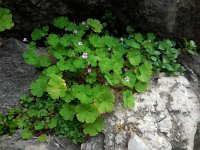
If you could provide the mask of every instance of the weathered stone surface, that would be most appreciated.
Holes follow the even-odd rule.
[[[181,55],[179,58],[180,63],[186,68],[186,76],[190,82],[192,86],[191,86],[193,90],[199,98],[200,100],[200,68],[199,70],[200,66],[200,55],[191,56],[189,55]],[[200,150],[200,123],[199,121],[197,128],[197,130],[195,136],[194,146],[194,150]]]
[[[23,59],[23,53],[27,48],[26,44],[24,44],[15,39],[12,38],[5,41],[4,40],[3,46],[0,50],[0,104],[1,102],[0,108],[0,112],[4,112],[9,108],[18,105],[19,99],[19,97],[27,92],[32,81],[36,78],[37,74],[37,70],[33,67],[29,65],[25,64],[24,60]]]
[[[20,135],[19,137],[19,132],[18,132],[12,136],[4,135],[6,136],[0,137],[0,149],[3,150],[80,150],[80,145],[76,145],[74,144],[70,141],[66,139],[58,139],[52,136],[49,136],[47,142],[38,142],[37,138],[29,140],[25,141],[26,140],[21,140]]]
[[[136,104],[134,110],[127,110],[123,108],[122,103],[122,96],[117,94],[116,104],[114,113],[107,115],[105,121],[105,128],[103,132],[105,136],[104,141],[104,146],[105,150],[111,150],[134,149],[132,150],[143,148],[141,149],[154,150],[181,150],[185,149],[189,150],[193,150],[194,144],[194,136],[196,132],[197,128],[198,121],[200,121],[200,105],[199,100],[196,96],[191,89],[189,81],[184,77],[162,77],[158,79],[157,85],[152,82],[150,89],[146,92],[136,95]]]
[[[65,15],[69,16],[72,20],[76,19],[77,20],[84,19],[90,17],[98,17],[103,15],[106,10],[111,10],[121,23],[119,28],[123,25],[132,24],[136,28],[144,32],[154,32],[161,37],[181,38],[194,38],[198,42],[200,39],[200,31],[199,27],[200,23],[200,2],[197,0],[131,0],[67,0],[53,0],[49,1],[45,0],[7,0],[0,5],[7,7],[11,9],[14,15],[15,24],[15,28],[8,34],[13,35],[21,35],[25,36],[27,32],[31,30],[35,27],[39,25],[43,25],[50,22],[55,16]]]

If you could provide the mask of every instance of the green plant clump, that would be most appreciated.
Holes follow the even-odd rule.
[[[40,141],[45,141],[47,134],[54,134],[60,137],[67,137],[72,138],[75,143],[84,141],[86,135],[94,136],[103,130],[104,125],[103,120],[104,114],[112,112],[114,108],[115,97],[114,90],[123,93],[123,104],[125,108],[130,109],[134,107],[134,92],[144,92],[148,88],[148,83],[154,73],[163,71],[169,74],[181,75],[183,68],[177,63],[176,59],[180,52],[173,41],[167,40],[159,41],[155,41],[155,35],[151,33],[144,35],[135,32],[131,27],[127,27],[128,34],[120,38],[112,36],[108,32],[104,32],[103,26],[99,20],[93,19],[89,19],[85,22],[78,24],[69,21],[67,17],[60,17],[53,20],[53,26],[57,28],[56,33],[51,32],[47,26],[34,29],[31,35],[32,39],[28,46],[28,50],[24,54],[24,58],[27,63],[41,69],[41,73],[37,80],[30,85],[31,94],[26,96],[21,97],[20,107],[13,109],[6,115],[0,115],[0,134],[10,133],[14,133],[16,129],[22,129],[21,133],[22,139],[29,139],[34,135],[38,136]],[[38,41],[43,42],[46,46],[39,51],[36,51]]]
[[[9,9],[5,8],[1,8],[0,6],[0,32],[1,32],[7,29],[11,29],[14,25],[13,21],[12,20],[12,14],[11,14]]]

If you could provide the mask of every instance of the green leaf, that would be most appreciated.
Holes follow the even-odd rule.
[[[57,125],[57,119],[56,118],[52,118],[48,124],[48,127],[51,129],[55,128]]]
[[[29,129],[25,129],[23,130],[22,130],[20,134],[21,136],[24,140],[28,140],[28,139],[32,138],[33,134],[32,133]]]
[[[6,29],[11,29],[14,25],[13,21],[12,20],[12,14],[11,14],[9,9],[5,8],[0,8],[0,32],[4,31]]]
[[[144,36],[140,33],[138,33],[134,35],[134,38],[137,42],[142,43],[143,43],[144,39]]]
[[[74,98],[72,91],[68,91],[70,90],[66,91],[64,98],[63,96],[62,98],[66,103],[70,103]]]
[[[102,58],[99,62],[99,66],[102,72],[103,73],[107,73],[113,69],[112,62],[109,58]]]
[[[95,82],[96,82],[96,76],[98,74],[94,71],[93,71],[87,75],[86,78],[86,82],[87,82],[91,84]]]
[[[153,33],[147,33],[147,40],[153,41],[153,39],[154,41],[156,37],[155,36]]]
[[[132,64],[130,65],[137,66],[141,63],[142,59],[142,53],[141,55],[140,51],[131,49],[131,51],[129,51],[127,55],[130,63]]]
[[[38,139],[39,142],[45,142],[47,138],[46,134],[43,134],[39,136]]]
[[[46,75],[51,78],[52,78],[56,77],[61,76],[61,72],[59,70],[57,66],[54,65],[49,67],[46,69]]]
[[[100,33],[102,31],[103,27],[103,26],[99,20],[95,19],[87,19],[87,23],[90,27],[91,25],[92,30],[95,32]]]
[[[140,49],[141,47],[141,45],[134,40],[128,40],[127,39],[126,44],[135,49]]]
[[[71,36],[67,35],[69,34],[64,34],[60,39],[60,44],[61,44],[65,47],[66,47],[70,46],[71,40]]]
[[[92,88],[88,85],[73,85],[72,88],[73,95],[74,97],[79,99],[81,103],[85,104],[89,104],[89,103],[93,102],[92,92]]]
[[[59,113],[63,118],[64,120],[68,121],[69,120],[73,121],[73,119],[76,114],[75,110],[75,106],[73,105],[67,104],[63,104],[61,109],[60,109]]]
[[[96,34],[93,34],[89,35],[89,41],[91,45],[97,48],[101,48],[106,46],[105,41],[105,40],[100,37],[100,36]]]
[[[40,130],[44,128],[44,123],[40,121],[36,121],[35,123],[34,121],[34,129],[36,130]]]
[[[48,81],[48,78],[44,76],[41,76],[41,77],[31,84],[30,87],[32,95],[35,96],[39,97],[43,96],[43,93],[46,92],[47,85]]]
[[[87,65],[85,59],[83,59],[82,57],[80,58],[75,59],[73,63],[74,67],[78,69],[81,68],[86,68]]]
[[[106,73],[104,76],[108,83],[112,86],[118,85],[120,82],[120,78],[117,74],[113,73]]]
[[[94,123],[97,118],[99,115],[99,113],[97,109],[91,104],[78,104],[75,109],[77,113],[77,115],[76,115],[78,120],[81,122],[92,123]]]
[[[140,66],[139,69],[139,73],[136,74],[137,79],[143,82],[146,82],[150,80],[152,76],[152,66],[150,62],[146,62]]]
[[[63,29],[66,27],[67,27],[67,26],[69,22],[68,18],[63,16],[56,18],[53,20],[53,25],[58,28]]]
[[[142,92],[146,90],[147,88],[147,83],[141,82],[142,81],[137,81],[134,86],[137,92]]]
[[[95,122],[90,124],[86,124],[83,130],[84,134],[89,134],[91,136],[95,136],[96,135],[103,130],[104,126],[103,120],[100,116],[99,118],[97,118]]]
[[[109,90],[109,89],[105,89],[107,90],[103,90],[101,93],[99,90],[99,93],[95,99],[95,108],[96,106],[100,114],[101,113],[112,112],[114,108],[114,103],[113,105],[114,101],[114,96],[112,92],[112,91]]]
[[[53,77],[55,78],[51,78],[48,83],[47,87],[47,91],[50,95],[52,98],[53,99],[58,99],[60,97],[64,97],[65,95],[65,91],[67,90],[67,86],[66,85],[65,80],[64,80],[60,77]]]
[[[49,28],[50,27],[46,26],[42,28],[36,28],[32,31],[31,36],[32,40],[34,41],[39,40],[43,37],[44,37],[48,34]]]
[[[54,34],[49,34],[48,39],[47,37],[47,41],[51,46],[56,47],[59,43],[60,40],[58,35]]]
[[[135,103],[135,97],[133,95],[131,91],[127,90],[123,92],[123,98],[124,106],[126,109],[130,109],[134,107]]]
[[[119,42],[118,39],[108,36],[105,36],[101,38],[105,41],[103,42],[108,46],[106,47],[113,48],[119,46]]]

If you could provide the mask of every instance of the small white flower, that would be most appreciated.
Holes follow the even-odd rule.
[[[87,71],[89,73],[91,73],[92,69],[90,68],[88,68]]]
[[[84,21],[80,24],[85,25],[86,25],[86,23]]]
[[[129,82],[129,77],[127,76],[124,78],[126,82]]]
[[[83,53],[82,56],[82,58],[86,59],[88,56],[88,54],[87,53]]]
[[[23,42],[28,42],[28,39],[27,38],[23,38]]]
[[[78,42],[78,45],[81,46],[83,45],[82,42]]]
[[[123,43],[124,40],[122,36],[120,39],[120,41],[122,41]]]
[[[66,28],[63,30],[67,31],[69,29]]]
[[[73,32],[76,34],[79,32],[75,29]]]
[[[108,82],[103,83],[106,85],[108,85]]]
[[[127,72],[128,70],[128,68],[124,68],[124,71]]]
[[[109,51],[111,51],[111,48],[108,48]]]

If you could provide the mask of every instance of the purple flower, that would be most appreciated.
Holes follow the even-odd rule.
[[[82,56],[82,58],[86,59],[88,56],[88,54],[87,53],[83,53]]]
[[[28,39],[27,38],[23,38],[23,42],[28,42]]]
[[[89,73],[91,73],[92,69],[90,68],[88,68],[87,71]]]
[[[126,82],[129,82],[129,77],[127,76],[124,78]]]
[[[124,68],[124,71],[127,72],[128,70],[128,68]]]
[[[78,45],[81,46],[83,45],[82,42],[78,42]]]

